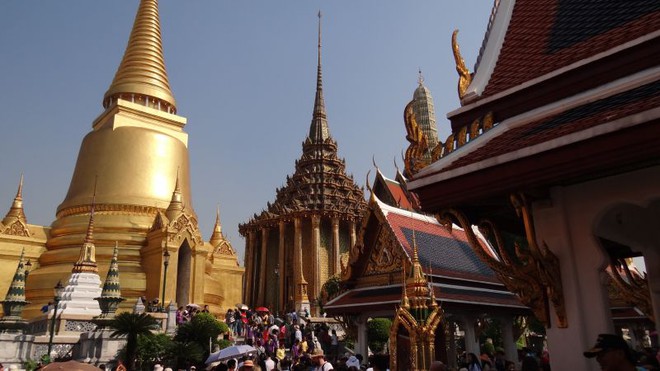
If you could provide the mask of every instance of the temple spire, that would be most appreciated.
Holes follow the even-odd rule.
[[[220,216],[219,207],[218,205],[216,212],[216,219],[213,232],[209,242],[213,245],[215,246],[217,243],[221,242],[223,238],[222,234],[222,230],[220,220]]]
[[[179,173],[179,169],[177,169],[177,173],[176,177],[175,188],[172,194],[171,201],[167,209],[166,215],[170,221],[175,219],[183,209],[184,207],[182,199],[182,194],[180,184]]]
[[[92,203],[90,213],[90,217],[84,241],[81,248],[79,257],[73,268],[72,273],[98,273],[98,269],[95,256],[94,231],[94,220],[96,192],[96,181],[95,179],[94,191],[92,199]]]
[[[7,224],[13,220],[17,219],[23,222],[23,223],[27,223],[23,207],[22,188],[23,190],[23,174],[21,174],[17,192],[10,209],[3,220],[3,224]]]
[[[311,141],[317,143],[323,143],[330,135],[328,126],[322,87],[322,75],[321,52],[321,13],[319,10],[318,17],[319,18],[318,25],[318,52],[317,59],[318,57],[317,66],[317,83],[315,100],[313,112],[313,116],[309,134]]]
[[[124,55],[113,80],[103,99],[103,105],[106,109],[119,98],[171,113],[176,113],[176,103],[170,88],[164,60],[162,45],[158,6],[158,0],[141,0]]]

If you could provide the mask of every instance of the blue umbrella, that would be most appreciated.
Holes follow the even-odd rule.
[[[205,364],[208,364],[221,361],[239,357],[244,355],[253,354],[258,351],[253,347],[248,345],[234,345],[220,350],[217,352],[211,354],[205,362]]]

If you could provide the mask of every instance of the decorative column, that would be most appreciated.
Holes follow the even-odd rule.
[[[456,339],[455,335],[456,329],[456,323],[452,321],[448,321],[447,324],[447,331],[446,329],[448,346],[447,355],[447,366],[453,369],[457,369],[457,360]]]
[[[350,220],[349,226],[350,232],[350,249],[351,249],[355,246],[356,240],[356,229],[355,222],[354,220]]]
[[[260,265],[260,269],[258,273],[259,281],[259,293],[258,297],[262,305],[266,305],[266,290],[267,262],[267,250],[268,234],[268,230],[266,227],[262,227],[261,232],[261,246]]]
[[[250,257],[252,253],[252,249],[250,236],[252,232],[248,232],[246,238],[245,249],[244,262],[245,272],[243,282],[243,302],[251,304],[250,292],[251,286],[251,275],[252,269],[250,265]]]
[[[332,266],[331,275],[338,275],[341,273],[340,258],[340,252],[339,229],[339,220],[336,216],[332,218],[332,237],[333,235],[332,244]]]
[[[249,230],[248,235],[246,253],[246,270],[247,272],[245,281],[245,285],[246,291],[245,298],[246,304],[252,307],[256,304],[254,298],[256,290],[256,271],[255,266],[257,250],[255,244],[256,246],[256,232],[253,230]]]
[[[505,353],[507,359],[513,360],[517,359],[517,354],[516,339],[513,338],[513,320],[511,316],[503,316],[498,319],[500,319],[503,342],[504,349]]]
[[[286,302],[284,299],[286,295],[284,284],[286,274],[285,255],[285,247],[286,249],[285,240],[286,225],[284,220],[280,219],[279,226],[279,247],[278,252],[279,276],[278,275],[279,282],[277,282],[278,288],[278,298],[275,299],[279,302],[278,307],[281,311],[286,312],[286,307],[285,309]]]
[[[302,241],[301,220],[297,216],[294,220],[294,276],[295,290],[294,299],[297,312],[303,312],[306,308],[309,312],[309,299],[307,293],[307,283],[304,277],[302,263],[303,265],[302,252]]]
[[[474,325],[475,321],[473,317],[468,315],[464,315],[462,319],[461,327],[463,328],[464,332],[465,349],[467,353],[473,353],[479,356],[480,354],[480,349],[477,337],[476,338]]]
[[[365,357],[368,355],[368,343],[367,320],[367,315],[360,315],[356,321],[358,325],[357,332],[357,342],[355,345],[356,353],[361,354]]]
[[[312,247],[313,267],[312,290],[313,288],[312,296],[313,300],[317,299],[319,295],[321,286],[320,271],[321,266],[320,257],[320,216],[316,215],[312,215],[311,219],[312,227]]]

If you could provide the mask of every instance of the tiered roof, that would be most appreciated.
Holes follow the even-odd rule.
[[[409,186],[423,201],[425,208],[431,210],[460,202],[516,189],[571,182],[612,174],[612,169],[625,169],[640,165],[641,161],[659,156],[656,144],[660,135],[657,124],[660,117],[660,73],[657,68],[660,57],[660,3],[654,0],[612,1],[564,0],[500,0],[495,2],[493,13],[471,82],[461,101],[462,106],[448,114],[453,132],[443,145],[442,154],[430,165],[416,173]],[[429,186],[443,181],[442,193]]]
[[[351,256],[350,268],[343,280],[353,287],[324,305],[324,309],[331,314],[369,310],[392,310],[401,302],[402,284],[398,282],[379,286],[369,285],[365,287],[355,286],[362,276],[377,274],[371,266],[373,254],[390,255],[389,261],[403,255],[407,268],[412,266],[416,244],[419,263],[426,278],[431,284],[435,298],[444,307],[470,307],[489,306],[506,308],[513,311],[527,311],[526,307],[497,280],[495,273],[472,252],[464,231],[455,225],[450,230],[431,217],[412,210],[394,206],[380,200],[374,192],[369,205],[370,215],[365,217],[358,241],[364,244],[367,235],[376,229],[383,230],[392,237],[400,251],[372,251],[374,246],[361,246],[359,256]],[[387,184],[389,189],[399,189],[401,195],[406,196],[405,185],[391,179],[387,179],[378,172],[374,186],[374,191],[379,184]],[[396,202],[400,205],[412,205],[410,199]],[[378,220],[381,226],[377,228],[369,220]],[[402,266],[398,265],[392,272],[401,272]],[[388,240],[379,237],[378,241]],[[483,244],[487,247],[484,239]]]
[[[337,148],[337,143],[332,137],[329,130],[323,94],[321,59],[321,39],[320,16],[319,12],[318,62],[316,94],[309,134],[302,145],[303,153],[300,159],[296,161],[294,175],[286,177],[286,184],[276,190],[276,198],[274,203],[268,203],[267,207],[259,214],[255,214],[253,218],[245,225],[241,225],[240,230],[256,224],[273,222],[281,217],[312,213],[336,216],[343,219],[350,219],[359,220],[361,214],[366,206],[363,190],[356,185],[352,176],[346,174],[345,160],[338,157]]]

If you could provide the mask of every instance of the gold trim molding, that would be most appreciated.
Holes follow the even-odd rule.
[[[494,256],[478,238],[472,229],[472,224],[461,210],[447,209],[436,215],[436,219],[442,224],[450,228],[452,219],[457,220],[459,225],[463,228],[473,251],[494,271],[500,280],[511,292],[515,293],[526,306],[530,307],[536,316],[547,328],[551,328],[551,305],[554,310],[557,320],[557,327],[562,328],[568,327],[559,262],[556,256],[544,242],[541,246],[537,241],[530,200],[522,193],[510,195],[510,200],[524,225],[528,249],[523,249],[516,243],[514,256],[510,256],[505,248],[503,236],[494,221],[484,220],[479,223],[479,231],[489,238],[499,256]]]

